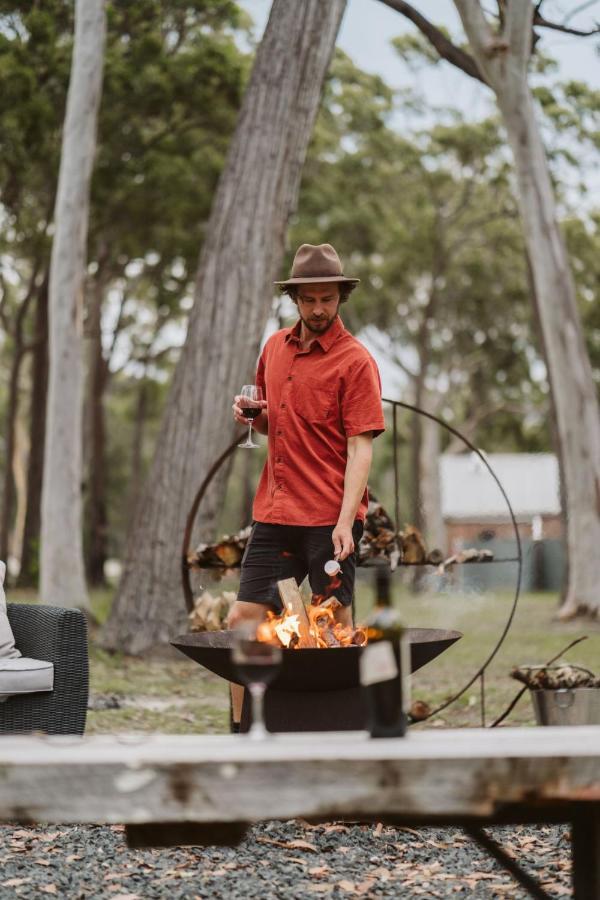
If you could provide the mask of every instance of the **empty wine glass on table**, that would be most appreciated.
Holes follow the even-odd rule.
[[[248,738],[263,740],[270,736],[266,728],[264,718],[264,697],[267,687],[275,680],[282,662],[282,649],[256,639],[256,625],[247,624],[235,630],[233,635],[232,660],[241,681],[250,693],[252,704],[252,720]]]
[[[240,405],[243,414],[245,418],[252,420],[258,417],[262,410],[263,393],[261,388],[253,384],[242,386]],[[247,440],[237,446],[241,448],[256,448],[260,446],[252,441],[252,421],[249,421]]]

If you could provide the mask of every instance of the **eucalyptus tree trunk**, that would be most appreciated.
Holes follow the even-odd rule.
[[[181,546],[185,522],[194,493],[213,462],[230,443],[236,431],[231,414],[232,399],[243,383],[253,378],[260,338],[271,308],[274,280],[283,256],[287,221],[295,206],[303,164],[346,0],[274,0],[223,172],[215,196],[200,259],[187,337],[169,395],[151,470],[139,501],[127,548],[122,579],[104,635],[104,644],[138,654],[158,643],[165,643],[179,626],[184,607],[180,584]]]
[[[107,480],[106,461],[106,427],[104,402],[109,372],[102,345],[102,308],[108,281],[103,270],[99,269],[92,281],[88,295],[86,323],[87,353],[88,360],[84,425],[84,462],[86,493],[84,512],[85,530],[85,565],[88,584],[95,586],[105,586],[104,567],[107,559],[108,517],[106,495]]]
[[[0,515],[0,559],[7,560],[9,553],[10,535],[13,521],[16,487],[14,475],[14,461],[19,401],[19,389],[22,364],[29,349],[25,341],[25,328],[29,307],[36,290],[36,281],[40,263],[39,257],[34,263],[27,292],[24,298],[20,301],[16,314],[12,333],[13,343],[13,350],[8,383],[5,426],[4,433],[6,462],[3,481],[2,500]]]
[[[77,0],[75,11],[75,39],[65,119],[55,212],[55,231],[52,249],[49,292],[49,376],[41,524],[41,602],[54,605],[88,607],[84,570],[82,540],[82,431],[83,363],[82,309],[88,223],[90,182],[95,150],[98,112],[100,102],[106,25],[104,0]]]
[[[514,157],[520,208],[534,285],[533,297],[540,326],[553,401],[562,474],[568,563],[568,577],[564,588],[561,614],[566,617],[582,612],[600,614],[597,555],[600,544],[600,411],[576,300],[576,294],[565,244],[559,226],[549,169],[527,76],[531,47],[533,5],[527,2],[505,4],[503,28],[498,34],[492,30],[478,0],[455,0],[474,56],[481,72],[495,93]]]
[[[32,379],[29,419],[29,454],[27,470],[27,503],[22,544],[21,564],[17,582],[17,587],[38,587],[41,503],[45,434],[48,370],[48,272],[36,294],[35,327],[35,334],[32,351]]]

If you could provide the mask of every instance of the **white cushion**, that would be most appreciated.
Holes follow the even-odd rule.
[[[4,582],[6,570],[6,564],[0,560],[0,660],[17,658],[21,656],[20,650],[16,650],[14,636],[7,616],[6,599],[4,589]]]
[[[4,700],[11,695],[53,690],[54,667],[51,662],[25,657],[8,659],[0,659],[0,699]]]

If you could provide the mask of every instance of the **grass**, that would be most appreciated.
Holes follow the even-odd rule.
[[[91,734],[139,731],[173,733],[222,733],[228,730],[228,688],[221,679],[185,658],[146,656],[141,659],[104,651],[96,643],[98,628],[110,612],[112,590],[91,591],[92,611],[99,625],[91,626],[90,660],[91,670],[91,695],[96,708],[89,710],[87,732]],[[492,650],[507,620],[513,597],[505,592],[414,594],[397,578],[394,582],[394,600],[409,625],[460,630],[464,636],[447,651],[412,677],[412,695],[436,707],[456,692],[470,679]],[[600,658],[600,621],[580,620],[560,624],[556,618],[558,599],[555,594],[531,593],[522,595],[508,638],[485,674],[486,718],[488,725],[508,704],[521,685],[509,677],[511,666],[544,663],[580,635],[589,637],[565,658],[597,671]],[[449,726],[454,727],[481,725],[480,693],[478,681],[453,705],[421,727]],[[508,725],[534,725],[530,698],[526,693],[506,721]],[[357,620],[363,619],[372,604],[372,587],[363,575],[357,583]],[[36,602],[35,593],[24,591],[11,591],[9,599],[16,602]],[[112,702],[119,705],[115,708],[99,708]]]

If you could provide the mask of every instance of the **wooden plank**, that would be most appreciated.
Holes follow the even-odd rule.
[[[371,740],[362,733],[278,735],[275,740],[254,743],[249,754],[247,738],[232,736],[137,736],[135,743],[111,736],[71,738],[0,737],[0,819],[36,822],[158,823],[179,822],[250,822],[299,817],[325,818],[337,816],[425,818],[440,817],[488,817],[502,804],[561,805],[572,803],[600,804],[600,727],[586,727],[412,732],[406,739]]]
[[[294,577],[289,579],[281,580],[277,582],[279,592],[284,608],[291,614],[298,615],[300,636],[299,641],[299,648],[316,648],[318,645],[317,641],[310,631],[310,625],[305,605]]]

